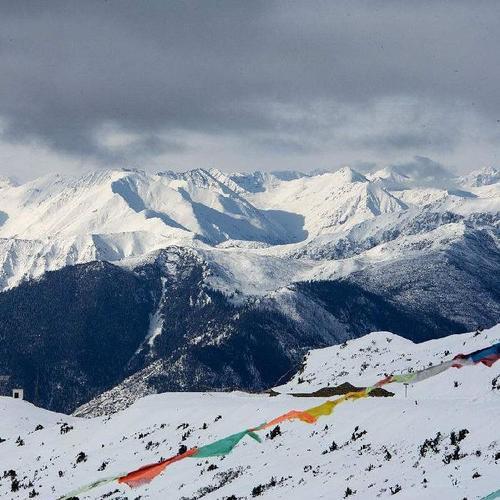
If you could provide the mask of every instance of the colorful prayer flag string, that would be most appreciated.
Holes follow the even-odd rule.
[[[492,346],[467,354],[458,354],[451,360],[445,361],[437,365],[413,372],[388,376],[371,386],[356,392],[350,392],[334,400],[328,400],[320,405],[302,411],[292,410],[258,426],[229,436],[199,448],[195,447],[162,461],[143,466],[131,472],[99,480],[92,483],[59,498],[58,500],[67,500],[80,494],[85,493],[99,486],[115,481],[126,484],[132,488],[147,484],[164,471],[167,466],[186,458],[204,458],[228,455],[245,436],[249,436],[260,443],[262,439],[255,433],[286,421],[299,420],[306,423],[313,424],[321,417],[330,415],[338,405],[346,401],[355,400],[367,397],[376,388],[392,383],[417,383],[444,372],[451,367],[460,368],[481,363],[490,367],[500,358],[500,342]],[[489,496],[486,498],[497,498]]]

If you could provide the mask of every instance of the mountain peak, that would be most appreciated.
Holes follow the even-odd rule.
[[[396,167],[392,166],[387,166],[375,172],[368,174],[367,177],[369,180],[380,185],[386,189],[399,191],[408,188],[411,180],[410,177],[400,172]]]
[[[494,184],[500,182],[500,171],[492,166],[486,167],[480,168],[482,169],[475,170],[466,175],[459,178],[461,184],[466,186],[475,187],[479,187]]]
[[[368,182],[368,179],[363,175],[357,171],[348,166],[345,166],[340,169],[329,175],[331,175],[342,184],[347,183],[364,182]]]

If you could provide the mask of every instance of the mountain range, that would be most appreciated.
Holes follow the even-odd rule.
[[[215,169],[152,173],[136,170],[103,170],[76,177],[53,175],[20,184],[2,178],[0,182],[0,374],[10,375],[10,384],[25,388],[26,398],[45,408],[62,412],[112,412],[127,406],[146,394],[168,391],[245,389],[261,390],[284,381],[297,369],[306,350],[334,345],[376,330],[388,330],[417,342],[500,323],[500,256],[499,247],[500,175],[493,167],[437,182],[393,166],[364,174],[347,167],[332,173],[269,172],[225,173]]]

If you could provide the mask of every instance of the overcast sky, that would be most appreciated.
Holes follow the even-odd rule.
[[[427,158],[460,173],[486,165],[500,164],[500,2],[496,1],[315,1],[141,1],[0,1],[0,173],[26,178],[52,171],[76,171],[94,168],[128,166],[153,170],[216,167],[227,170],[334,168],[346,164],[361,168],[408,162],[416,156]]]

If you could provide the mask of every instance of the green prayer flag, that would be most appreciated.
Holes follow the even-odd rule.
[[[496,491],[491,493],[485,497],[482,498],[482,500],[492,500],[500,498],[500,489]]]
[[[202,458],[226,455],[232,451],[235,446],[239,443],[244,436],[248,435],[257,441],[261,442],[260,438],[252,431],[247,430],[234,434],[210,444],[199,448],[193,457]]]

